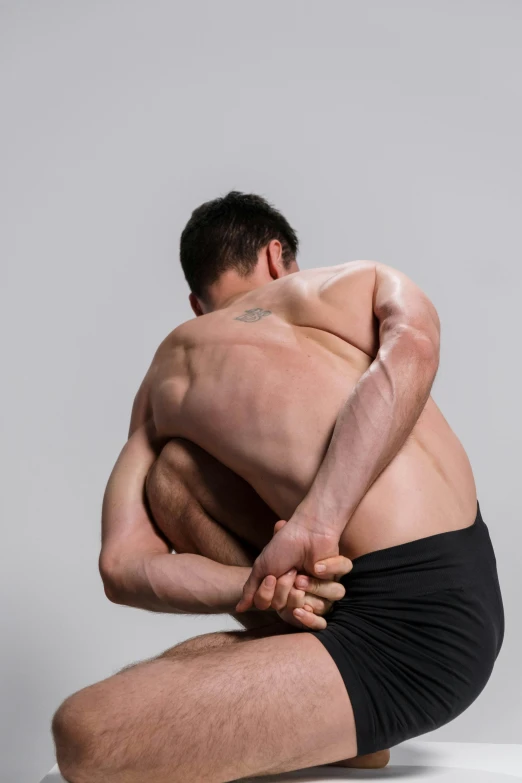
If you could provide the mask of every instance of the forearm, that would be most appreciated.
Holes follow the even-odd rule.
[[[328,449],[310,490],[299,507],[301,515],[310,519],[311,524],[322,526],[340,535],[368,489],[402,447],[417,421],[428,399],[438,364],[438,357],[429,341],[413,332],[399,331],[395,339],[391,340],[379,352],[374,362],[361,378],[339,414]]]
[[[196,554],[156,554],[138,558],[122,565],[111,598],[118,603],[157,612],[204,614],[232,612],[241,596],[243,586],[251,571],[251,567],[227,566]]]

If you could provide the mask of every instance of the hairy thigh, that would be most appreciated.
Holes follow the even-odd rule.
[[[260,638],[189,657],[160,658],[122,672],[77,694],[77,707],[104,743],[109,743],[112,763],[119,769],[132,770],[129,781],[139,780],[153,768],[155,781],[173,780],[228,781],[251,775],[274,773],[331,762],[356,755],[356,736],[351,704],[338,669],[322,644],[313,635],[304,632]]]
[[[232,645],[239,644],[269,636],[301,632],[298,628],[290,625],[278,619],[270,621],[267,617],[265,624],[243,630],[221,631],[209,633],[192,637],[163,652],[162,654],[150,660],[155,660],[159,658],[171,658],[178,655],[194,655],[201,654]],[[258,614],[266,614],[261,612]]]

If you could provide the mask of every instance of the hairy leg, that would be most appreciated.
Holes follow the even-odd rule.
[[[299,632],[263,637],[187,656],[164,657],[141,664],[80,691],[65,702],[55,716],[53,724],[59,766],[66,778],[77,783],[142,783],[147,780],[163,783],[192,780],[202,783],[224,783],[246,776],[281,773],[289,770],[330,763],[356,754],[356,737],[352,707],[338,669],[323,645],[311,633]]]
[[[203,655],[208,652],[215,651],[256,639],[288,633],[292,633],[296,630],[282,622],[276,624],[249,630],[243,630],[223,632],[215,632],[194,637],[184,641],[173,647],[168,649],[160,655],[149,660],[192,658]],[[330,762],[327,765],[349,768],[366,769],[379,769],[385,767],[390,761],[390,750],[386,749],[365,755],[358,755],[338,761]],[[130,664],[118,673],[122,673],[139,664]]]

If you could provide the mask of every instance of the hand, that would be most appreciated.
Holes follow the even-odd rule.
[[[297,522],[280,520],[275,527],[274,536],[255,561],[250,575],[243,589],[243,595],[236,607],[236,611],[246,611],[253,605],[255,596],[264,578],[268,576],[277,578],[287,575],[289,571],[308,571],[327,578],[336,572],[331,570],[335,565],[326,561],[339,557],[338,546],[338,535],[329,531],[313,531]],[[269,583],[275,588],[275,583],[269,579]]]
[[[327,625],[327,621],[324,616],[330,612],[334,603],[344,597],[346,589],[338,580],[352,570],[353,564],[347,557],[340,556],[325,560],[327,577],[319,579],[303,574],[298,574],[288,600],[287,606],[277,613],[285,621],[296,626],[315,630],[324,629]]]
[[[265,610],[269,608],[275,609],[282,620],[297,627],[317,630],[325,628],[327,624],[324,616],[331,610],[334,601],[341,599],[345,594],[345,587],[336,580],[351,570],[352,566],[351,561],[342,556],[326,560],[328,579],[317,579],[304,574],[297,574],[294,568],[276,580],[273,576],[266,577],[262,582],[254,598],[254,603],[257,608]]]

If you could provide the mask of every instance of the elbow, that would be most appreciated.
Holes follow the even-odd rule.
[[[111,582],[104,580],[104,591],[107,598],[110,602],[119,605],[127,605],[124,593],[118,586]]]
[[[121,565],[111,558],[102,552],[99,559],[99,570],[103,585],[105,594],[109,601],[115,604],[124,605],[127,603],[126,598],[126,593],[123,582]]]

